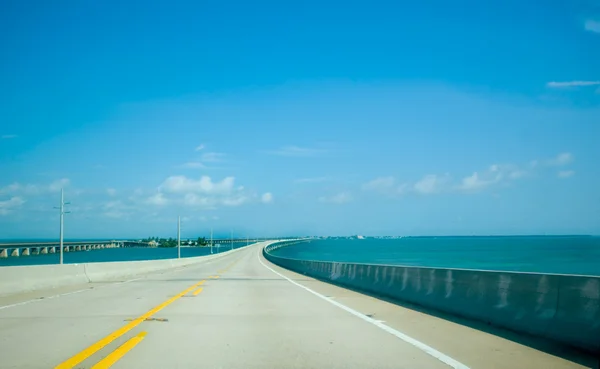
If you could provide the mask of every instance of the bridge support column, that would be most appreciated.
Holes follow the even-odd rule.
[[[52,253],[56,253],[56,248],[54,247],[50,247],[49,249],[49,253],[54,254]]]
[[[30,249],[28,248],[24,248],[21,255],[24,256],[30,256]]]
[[[48,247],[43,247],[42,249],[41,247],[40,254],[48,254]]]
[[[7,258],[8,256],[8,250],[6,249],[2,249],[0,252],[0,258]]]
[[[81,251],[81,246],[75,246],[75,251]]]
[[[63,252],[70,252],[69,246],[64,246],[63,244]]]
[[[18,248],[14,248],[16,249],[13,249],[10,256],[13,257],[19,257],[20,255],[19,249]]]

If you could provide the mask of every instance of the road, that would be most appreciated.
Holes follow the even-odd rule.
[[[7,368],[205,368],[278,368],[408,368],[412,369],[461,368],[525,368],[530,369],[595,368],[595,360],[582,354],[564,350],[558,354],[551,349],[517,339],[507,332],[495,331],[428,314],[324,283],[280,268],[263,259],[260,253],[263,243],[221,257],[179,270],[149,275],[136,280],[79,286],[0,299],[0,368]]]

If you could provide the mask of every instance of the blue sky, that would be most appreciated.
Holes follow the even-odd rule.
[[[413,1],[338,2],[130,1],[3,1],[0,17],[0,238],[57,237],[59,189],[64,186],[71,213],[67,215],[66,237],[112,237],[175,236],[177,215],[181,215],[183,237],[206,235],[211,227],[221,234],[233,229],[240,236],[379,234],[394,235],[497,234],[600,234],[600,64],[600,1]]]

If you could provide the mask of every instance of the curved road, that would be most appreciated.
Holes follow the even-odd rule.
[[[277,267],[262,258],[260,251],[265,244],[261,243],[188,268],[145,276],[136,280],[88,285],[0,298],[0,368],[7,368],[223,368],[278,368],[403,368],[412,369],[461,368],[525,368],[530,369],[595,368],[595,360],[584,355],[563,350],[559,356],[536,344],[524,344],[510,333],[471,327],[330,285]]]

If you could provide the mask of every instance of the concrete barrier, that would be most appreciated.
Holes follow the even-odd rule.
[[[0,267],[0,296],[8,295],[46,289],[97,282],[108,282],[121,280],[154,272],[165,271],[180,267],[184,267],[228,255],[254,245],[250,245],[217,254],[177,259],[167,259],[146,261],[112,262],[76,264],[22,266],[14,266]]]
[[[287,269],[326,281],[386,297],[415,304],[460,316],[481,321],[518,332],[546,338],[595,353],[600,355],[600,277],[512,272],[377,265],[302,260],[279,257],[269,253],[283,244],[279,243],[264,247],[263,252],[266,259]]]
[[[85,273],[83,264],[65,264],[61,265],[18,266],[0,267],[0,296],[51,288],[88,283],[89,281]]]

